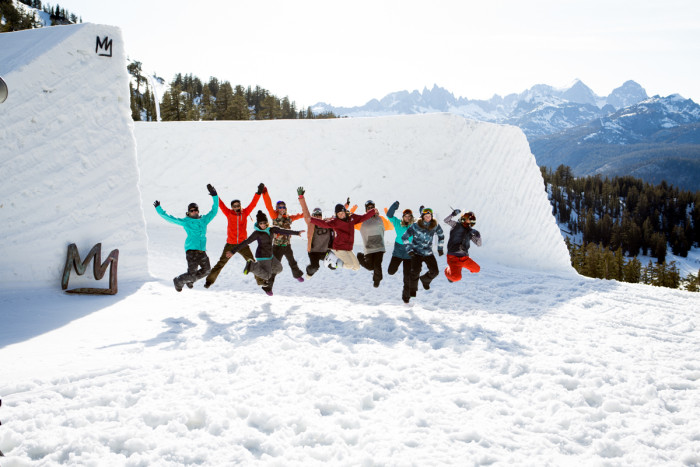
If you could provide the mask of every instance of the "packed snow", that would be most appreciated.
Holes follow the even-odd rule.
[[[52,203],[102,217],[84,227],[90,242],[104,240],[105,230],[133,233],[113,240],[121,248],[137,237],[144,240],[141,277],[127,276],[115,296],[75,296],[62,293],[59,284],[65,250],[75,231],[54,223],[55,213],[16,210],[3,217],[2,244],[21,236],[43,248],[48,270],[31,291],[4,276],[0,284],[0,446],[2,467],[45,465],[478,465],[700,465],[698,329],[699,294],[581,277],[573,273],[544,191],[544,184],[522,133],[517,128],[467,121],[452,115],[302,122],[147,123],[134,127],[139,175],[134,175],[131,126],[117,133],[88,119],[72,119],[72,146],[93,138],[110,149],[121,145],[124,149],[112,156],[118,178],[104,185],[102,167],[85,166],[80,181],[98,192],[61,190],[66,173],[59,164],[67,155],[56,142],[37,143],[29,133],[11,151],[0,145],[3,172],[9,160],[23,176],[3,176],[3,198],[19,192],[31,198],[38,186],[54,186]],[[227,205],[235,197],[247,204],[260,181],[267,183],[273,200],[283,199],[296,212],[296,187],[305,186],[310,207],[321,206],[327,215],[348,196],[361,207],[370,198],[383,208],[398,199],[402,208],[433,207],[441,221],[452,207],[475,210],[484,244],[469,251],[482,270],[450,285],[442,274],[406,306],[401,301],[402,275],[386,276],[375,290],[370,271],[322,270],[302,284],[292,278],[288,265],[275,281],[275,296],[267,297],[243,271],[241,256],[232,257],[211,289],[174,290],[171,278],[185,271],[184,232],[155,215],[152,203],[157,198],[168,212],[180,217],[193,200],[206,212],[211,202],[204,185],[212,182]],[[33,105],[42,128],[72,108],[95,107],[95,118],[128,112],[128,100],[103,98],[99,88],[74,79],[70,100],[42,105],[43,94],[1,104],[2,115]],[[226,241],[226,220],[219,214],[208,228],[208,255],[214,263]],[[52,80],[51,66],[65,74],[59,54],[37,57],[37,69],[49,70],[35,81]],[[3,265],[21,270],[28,262],[15,255],[3,244]],[[291,242],[302,268],[307,265],[305,236]],[[10,217],[24,216],[29,225],[8,226]],[[17,45],[2,34],[0,51]],[[385,241],[390,255],[395,233],[387,231]],[[144,220],[147,236],[131,225]],[[15,141],[11,132],[1,129],[2,140]],[[355,252],[363,250],[357,234]],[[292,228],[305,229],[301,219]]]

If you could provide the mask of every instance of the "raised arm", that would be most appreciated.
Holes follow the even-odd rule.
[[[272,220],[273,220],[277,218],[277,213],[272,204],[269,193],[267,189],[267,187],[266,186],[263,190],[263,194],[262,195],[265,205]]]
[[[460,209],[456,209],[444,219],[444,222],[449,225],[453,228],[457,225],[457,222],[452,219],[452,218],[460,213]]]
[[[168,222],[178,225],[183,226],[185,222],[185,219],[181,218],[177,218],[165,212],[163,208],[162,208],[159,203],[156,207],[156,211],[159,215],[161,217],[167,221]]]
[[[256,206],[259,201],[260,197],[263,192],[264,188],[264,184],[261,182],[258,186],[258,190],[254,195],[251,202],[242,212],[243,216],[246,217],[249,215]]]

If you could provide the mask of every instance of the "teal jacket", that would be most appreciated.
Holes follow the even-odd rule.
[[[407,231],[410,226],[406,225],[407,226],[402,225],[402,219],[395,218],[395,213],[399,206],[398,201],[392,204],[387,212],[388,219],[394,227],[396,235],[392,256],[394,256],[403,259],[411,259],[404,244],[402,238],[403,234]]]
[[[182,218],[177,218],[166,213],[160,205],[156,207],[156,211],[162,218],[171,223],[182,226],[188,234],[185,243],[185,250],[197,250],[206,251],[206,237],[207,225],[211,222],[218,212],[218,196],[213,196],[213,206],[209,213],[201,217],[197,218],[186,217]]]

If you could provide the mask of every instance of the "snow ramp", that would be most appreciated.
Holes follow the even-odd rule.
[[[144,206],[158,198],[169,212],[179,215],[192,200],[208,211],[210,203],[204,186],[211,182],[227,204],[239,197],[246,206],[260,181],[265,182],[274,201],[285,200],[291,213],[300,212],[296,191],[297,187],[304,186],[309,207],[322,207],[325,216],[332,216],[335,203],[344,203],[347,197],[364,212],[364,202],[372,199],[380,209],[400,201],[400,211],[409,207],[416,214],[421,205],[432,208],[440,222],[455,208],[474,211],[483,240],[482,248],[472,247],[472,255],[481,265],[491,262],[520,269],[573,273],[565,244],[552,214],[541,175],[524,134],[517,127],[471,121],[450,113],[372,118],[227,122],[189,122],[137,123],[135,127]],[[225,216],[218,216],[208,229],[225,231]],[[153,209],[145,209],[147,223],[163,223]],[[390,232],[385,238],[390,252],[394,237]],[[221,245],[208,245],[215,257]],[[361,241],[358,233],[354,250],[361,251]],[[294,223],[293,228],[302,229],[304,224]]]
[[[143,212],[140,202],[135,142],[129,104],[129,85],[123,39],[118,28],[87,23],[0,34],[0,73],[9,87],[9,97],[0,107],[0,239],[0,254],[3,266],[0,270],[0,287],[37,286],[59,287],[68,245],[76,243],[83,258],[96,243],[102,243],[103,261],[112,249],[119,249],[118,280],[139,280],[148,278],[147,241]],[[88,277],[78,277],[72,272],[70,285],[87,284],[92,287],[107,288],[107,277],[98,283]]]

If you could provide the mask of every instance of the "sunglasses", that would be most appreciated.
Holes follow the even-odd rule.
[[[198,208],[192,208],[194,209],[189,209],[189,212],[199,212]]]
[[[286,205],[277,205],[277,209],[286,209]]]
[[[234,204],[233,203],[232,208],[237,209],[237,208],[241,208],[241,205],[239,204]]]

